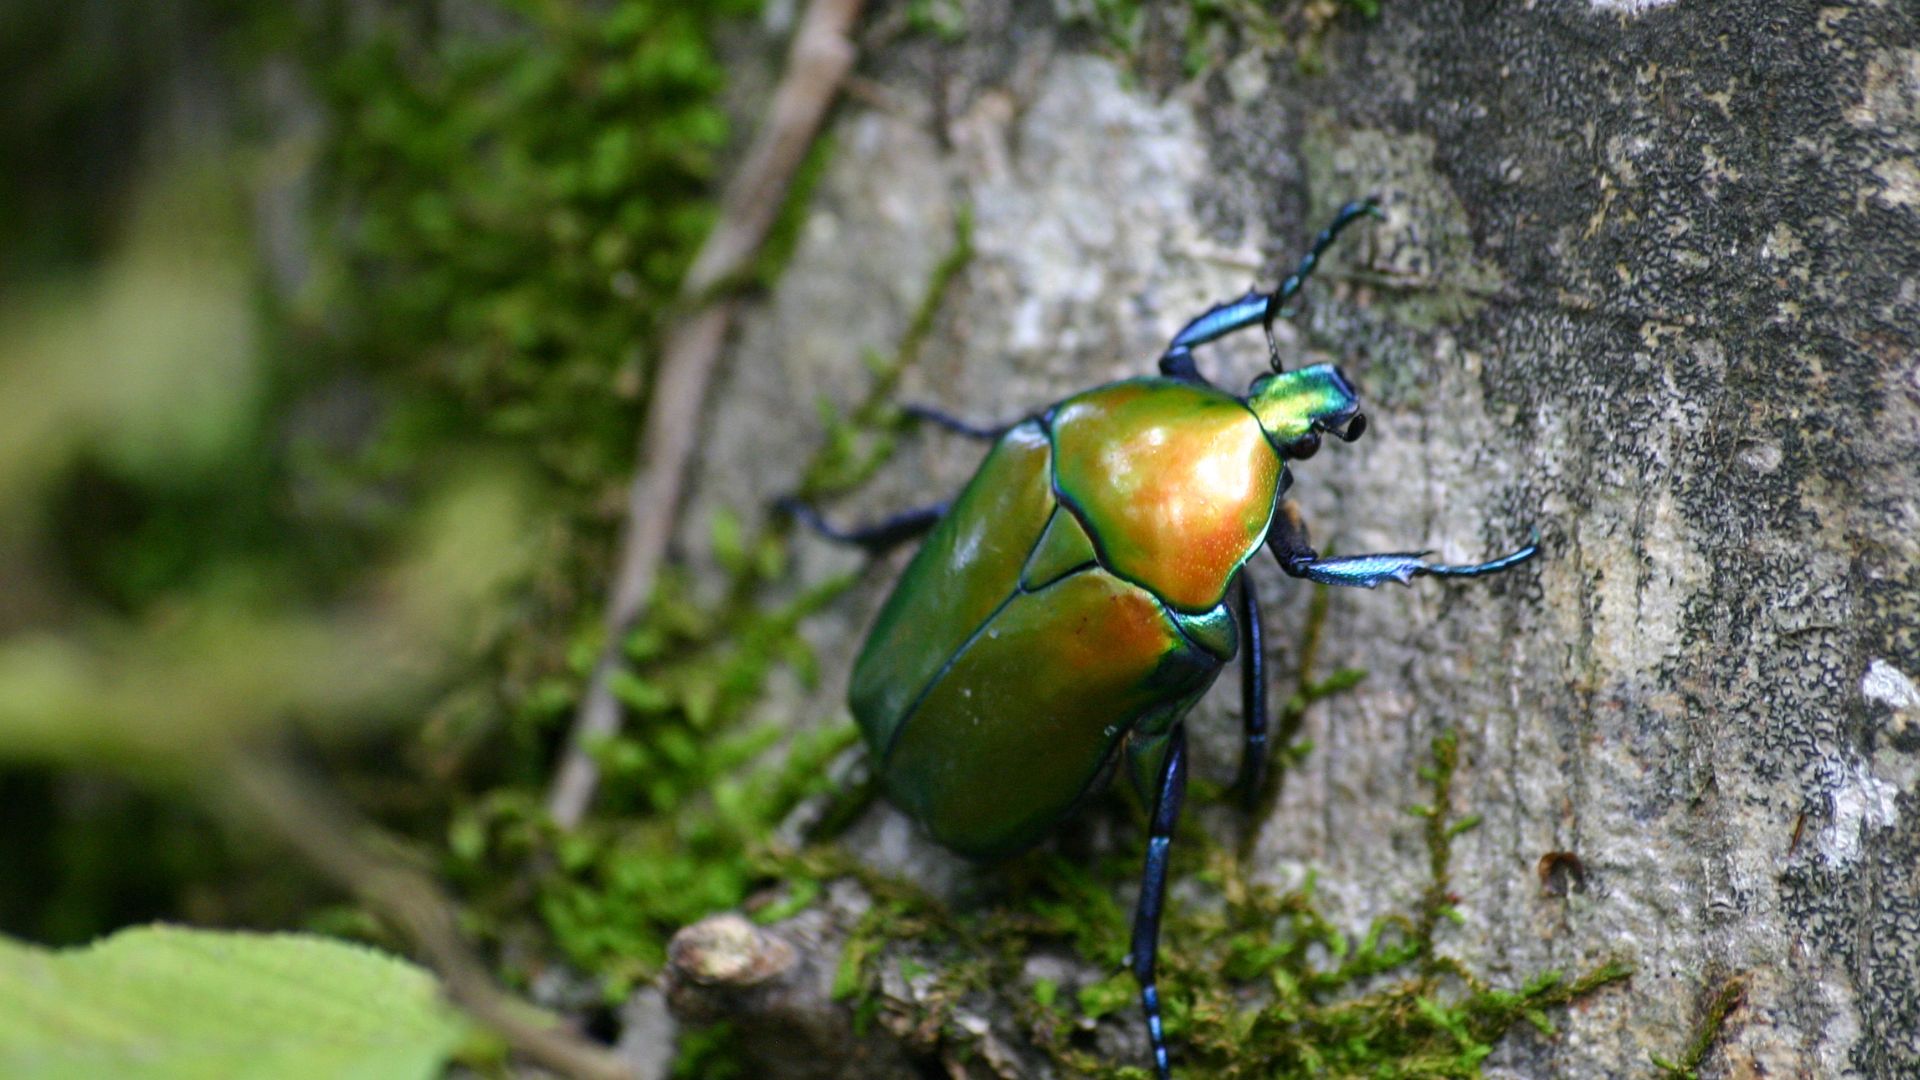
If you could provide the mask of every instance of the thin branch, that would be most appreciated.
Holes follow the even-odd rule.
[[[642,1080],[636,1068],[606,1048],[553,1024],[545,1012],[501,989],[463,939],[454,906],[428,876],[366,840],[377,829],[276,754],[258,753],[234,756],[223,773],[240,802],[246,826],[265,826],[408,938],[428,965],[437,972],[450,999],[505,1039],[511,1048],[542,1067],[585,1080]]]
[[[794,37],[786,72],[771,101],[769,113],[743,163],[723,195],[720,218],[699,251],[681,286],[680,299],[685,311],[668,332],[643,430],[636,473],[630,490],[619,565],[605,615],[605,639],[578,710],[546,807],[560,828],[573,829],[585,814],[600,777],[589,748],[618,731],[622,714],[609,682],[619,666],[622,640],[644,612],[675,524],[686,472],[708,388],[736,309],[736,301],[719,293],[723,285],[742,276],[754,261],[784,203],[793,179],[856,56],[848,34],[863,0],[811,0]]]

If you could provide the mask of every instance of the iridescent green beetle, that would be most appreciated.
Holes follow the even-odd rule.
[[[1270,326],[1344,226],[1375,210],[1370,200],[1345,205],[1281,288],[1218,305],[1183,327],[1160,359],[1161,374],[1088,390],[1005,429],[983,430],[926,409],[917,414],[996,444],[958,498],[855,531],[834,530],[802,503],[787,508],[822,534],[879,551],[931,529],[885,605],[854,667],[849,700],[889,797],[943,844],[969,857],[994,858],[1029,848],[1058,824],[1107,776],[1116,753],[1125,746],[1132,775],[1154,805],[1130,962],[1139,981],[1156,1072],[1170,1076],[1155,979],[1155,957],[1170,841],[1185,788],[1184,716],[1244,644],[1242,790],[1257,794],[1264,772],[1267,728],[1261,618],[1252,580],[1241,569],[1264,544],[1288,575],[1327,584],[1368,587],[1421,575],[1476,576],[1506,569],[1535,555],[1533,543],[1489,563],[1460,566],[1427,563],[1418,552],[1318,558],[1293,505],[1279,500],[1293,480],[1287,462],[1312,457],[1326,432],[1350,442],[1366,428],[1353,387],[1331,364],[1282,373]],[[1238,398],[1208,384],[1194,365],[1191,348],[1258,323],[1266,329],[1274,368]]]

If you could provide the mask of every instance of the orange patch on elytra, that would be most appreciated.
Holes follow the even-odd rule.
[[[1075,621],[1073,631],[1064,637],[1062,662],[1076,671],[1126,670],[1146,659],[1156,657],[1167,648],[1168,628],[1159,604],[1143,593],[1112,593],[1105,598],[1106,611],[1097,620],[1093,612],[1082,613]],[[1098,633],[1092,632],[1097,621]]]

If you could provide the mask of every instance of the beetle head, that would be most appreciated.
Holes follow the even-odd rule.
[[[1365,416],[1359,413],[1358,394],[1338,369],[1330,364],[1317,364],[1292,371],[1261,375],[1252,385],[1246,400],[1272,445],[1284,456],[1301,460],[1312,456],[1320,447],[1322,434],[1330,432],[1348,443],[1359,437],[1366,427]]]

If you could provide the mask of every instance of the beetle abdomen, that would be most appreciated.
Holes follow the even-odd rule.
[[[936,840],[964,854],[987,857],[1017,851],[1040,839],[1078,802],[1137,719],[1202,691],[1218,672],[1222,661],[1189,641],[1153,594],[1092,565],[1030,592],[1018,590],[953,658],[902,726],[879,766],[894,802],[927,825]]]

